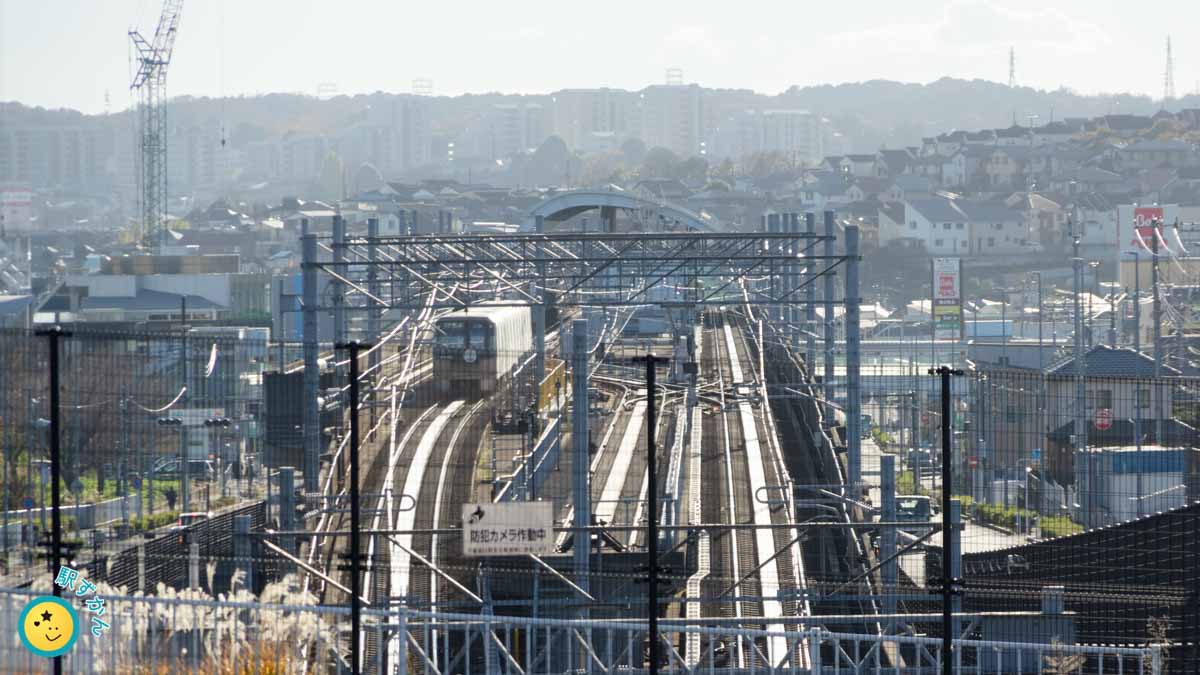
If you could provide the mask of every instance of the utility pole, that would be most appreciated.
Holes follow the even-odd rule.
[[[942,465],[941,469],[942,487],[942,621],[943,644],[942,649],[942,675],[953,675],[953,642],[955,631],[953,618],[954,598],[962,593],[962,579],[954,577],[953,557],[956,553],[952,544],[954,522],[952,518],[951,489],[952,482],[951,377],[963,375],[963,371],[943,365],[929,370],[929,375],[939,375],[941,383],[941,394]]]
[[[350,484],[349,489],[351,524],[350,547],[349,553],[351,584],[351,671],[356,675],[361,672],[361,617],[362,613],[361,542],[361,514],[359,488],[359,371],[358,361],[360,349],[368,345],[358,342],[338,343],[335,348],[349,351],[350,456]]]
[[[50,437],[49,441],[51,478],[51,501],[52,505],[51,520],[51,534],[49,558],[52,589],[55,597],[61,597],[62,589],[55,581],[62,560],[61,481],[61,454],[60,439],[61,421],[60,398],[60,340],[67,335],[60,327],[55,326],[38,333],[47,338],[49,351],[49,371]],[[63,671],[62,656],[53,658],[53,668],[55,675],[60,675]]]
[[[1151,244],[1152,259],[1151,276],[1153,299],[1154,381],[1149,402],[1152,407],[1151,412],[1155,421],[1155,442],[1159,447],[1163,447],[1163,438],[1160,381],[1162,374],[1162,365],[1163,357],[1161,323],[1162,318],[1158,268],[1159,256],[1159,243],[1163,222],[1159,220],[1153,223],[1154,227]]]
[[[1135,266],[1135,287],[1133,299],[1135,328],[1134,333],[1134,349],[1137,354],[1141,355],[1140,324],[1141,315],[1140,304],[1140,254],[1134,250]],[[1142,461],[1142,410],[1140,402],[1140,388],[1135,392],[1134,411],[1134,428],[1135,450],[1139,467],[1143,466]],[[1139,469],[1137,473],[1137,513],[1139,517],[1143,515],[1143,482],[1142,473]]]
[[[1043,327],[1043,290],[1042,275],[1041,271],[1035,272],[1037,279],[1037,294],[1038,316],[1038,353],[1039,371],[1044,371]]]
[[[647,483],[648,515],[647,550],[648,598],[649,670],[650,675],[658,675],[659,669],[660,637],[658,631],[658,510],[656,464],[656,366],[670,362],[666,357],[658,357],[649,352],[644,356],[633,358],[635,363],[644,364],[646,368],[647,406],[646,412],[647,434]]]
[[[1082,309],[1080,296],[1082,283],[1082,260],[1079,255],[1080,238],[1072,228],[1073,255],[1072,259],[1073,273],[1074,347],[1075,412],[1074,419],[1074,447],[1077,457],[1083,457],[1087,447],[1085,369],[1084,357]],[[1088,511],[1087,518],[1089,522],[1095,510],[1094,471],[1090,457],[1085,459],[1087,490],[1085,505]]]

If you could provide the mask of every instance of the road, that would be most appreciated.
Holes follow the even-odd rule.
[[[1025,543],[1025,538],[980,525],[967,519],[962,535],[962,552],[969,553],[1002,549]],[[863,478],[869,486],[868,491],[873,505],[881,502],[880,489],[880,458],[882,452],[873,438],[863,438]],[[922,480],[922,484],[926,490],[932,488],[934,477]],[[933,541],[936,545],[941,545],[941,534],[935,534]],[[931,522],[942,522],[941,514],[936,514]],[[896,460],[896,471],[900,471],[900,456]]]

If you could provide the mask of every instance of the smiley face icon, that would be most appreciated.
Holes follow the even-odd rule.
[[[78,618],[76,612],[66,601],[54,596],[40,596],[34,598],[25,606],[18,623],[18,632],[22,643],[32,652],[43,657],[54,657],[64,654],[73,646],[78,634]]]

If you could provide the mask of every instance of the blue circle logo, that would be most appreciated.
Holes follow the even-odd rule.
[[[21,613],[17,628],[21,641],[32,653],[49,658],[57,657],[67,652],[73,645],[78,637],[79,627],[78,617],[74,608],[61,598],[53,596],[38,596],[29,601]]]

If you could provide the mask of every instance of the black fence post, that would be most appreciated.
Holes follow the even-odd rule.
[[[36,332],[38,335],[47,337],[49,353],[49,381],[50,429],[51,497],[51,538],[48,559],[50,570],[53,593],[57,598],[62,596],[62,588],[55,582],[62,559],[61,484],[61,458],[60,435],[61,424],[60,405],[60,338],[70,335],[57,326]],[[62,656],[53,658],[55,675],[62,675]]]
[[[647,405],[646,413],[647,433],[647,467],[648,531],[647,538],[648,550],[647,555],[648,593],[649,675],[657,675],[659,671],[658,598],[658,514],[656,464],[656,367],[660,364],[666,364],[670,359],[656,356],[652,353],[648,353],[643,357],[634,357],[634,363],[644,363],[646,367]]]
[[[360,641],[362,608],[361,569],[361,545],[359,478],[359,414],[358,410],[359,394],[358,384],[359,376],[358,360],[360,348],[368,345],[355,341],[336,344],[336,349],[349,351],[350,463],[349,493],[350,497],[351,527],[349,559],[351,580],[351,610],[352,627],[351,650],[351,672],[355,675],[361,673],[361,645]]]
[[[953,604],[953,596],[960,593],[962,580],[952,578],[952,562],[951,529],[956,523],[951,523],[952,463],[951,393],[951,376],[962,376],[964,371],[944,365],[928,371],[930,375],[938,375],[941,379],[941,393],[942,466],[941,470],[942,488],[942,625],[943,636],[942,657],[942,675],[953,675],[953,641],[954,637]]]

